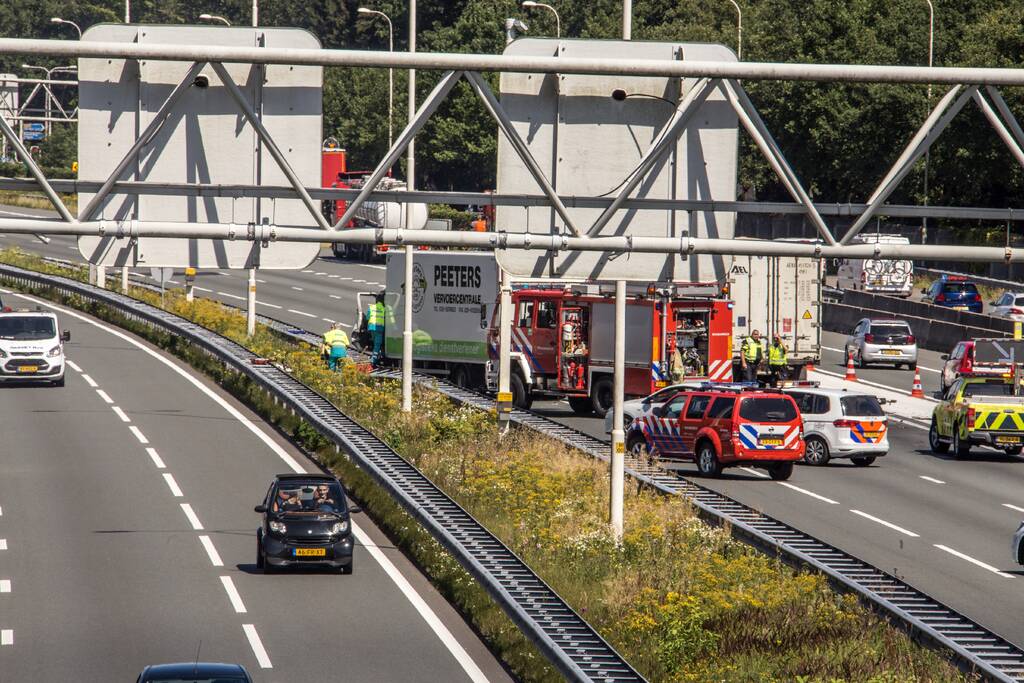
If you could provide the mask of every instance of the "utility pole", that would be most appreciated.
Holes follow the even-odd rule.
[[[623,533],[624,465],[624,436],[623,413],[625,345],[626,282],[618,279],[615,284],[614,323],[613,413],[610,467],[610,524],[617,539],[621,539]]]
[[[404,316],[402,368],[402,412],[412,412],[412,375],[413,355],[412,296],[415,284],[413,274],[413,245],[406,245],[404,249],[405,263]],[[409,141],[407,152],[407,189],[412,192],[415,188],[415,139]],[[416,50],[416,0],[409,0],[409,51],[413,54]],[[410,69],[408,91],[408,119],[411,124],[414,119],[416,107],[415,76],[415,69]],[[405,209],[406,230],[411,227],[410,206],[407,202]]]

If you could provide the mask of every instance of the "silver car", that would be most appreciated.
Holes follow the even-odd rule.
[[[1015,321],[1024,321],[1024,292],[1006,292],[996,300],[989,303],[989,315],[996,317],[1009,319]]]
[[[865,367],[869,363],[889,364],[895,367],[904,366],[909,369],[917,364],[918,350],[915,337],[908,323],[897,319],[870,319],[866,318],[859,321],[845,343],[845,354],[847,358],[852,354],[854,362],[858,367]]]
[[[1024,521],[1022,521],[1013,536],[1012,545],[1013,560],[1018,564],[1024,565],[1024,537]]]
[[[887,438],[888,420],[877,397],[872,394],[844,389],[831,389],[818,387],[816,382],[798,382],[784,389],[796,402],[802,416],[805,451],[804,462],[813,465],[824,465],[834,458],[849,458],[856,466],[865,467],[888,453],[889,443]]]

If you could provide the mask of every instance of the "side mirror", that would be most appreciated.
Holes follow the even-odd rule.
[[[945,361],[949,360],[949,356],[948,354],[944,354],[940,356],[941,360]]]
[[[363,509],[359,506],[355,505],[351,505],[348,509],[350,514],[355,514],[362,513]]]
[[[254,507],[254,512],[258,513],[263,514],[267,512],[267,508],[266,505],[261,504]]]
[[[71,339],[70,331],[66,330],[62,333],[61,337],[61,341],[64,342],[69,342]]]

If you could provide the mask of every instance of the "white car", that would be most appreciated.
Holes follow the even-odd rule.
[[[70,340],[70,334],[67,330],[61,334],[56,314],[39,310],[13,310],[7,308],[0,310],[0,382],[23,381],[47,382],[57,386],[65,386],[65,360],[63,350],[63,343]]]
[[[667,386],[643,398],[623,401],[623,411],[624,429],[628,429],[634,418],[647,412],[654,406],[659,405],[681,389],[697,389],[704,385],[705,381],[689,381]],[[613,421],[613,411],[609,410],[605,416],[605,432],[611,434]]]
[[[788,387],[783,390],[796,401],[804,422],[805,462],[812,465],[824,465],[834,458],[850,458],[856,466],[869,466],[879,457],[885,456],[889,449],[887,434],[887,418],[877,397],[871,394],[843,389],[828,389],[810,385]]]
[[[866,318],[859,321],[845,343],[844,359],[852,355],[855,363],[858,367],[867,367],[868,363],[878,363],[891,364],[895,367],[902,365],[909,369],[917,365],[918,349],[915,337],[908,323],[902,320],[892,319],[872,319]]]
[[[996,317],[1009,319],[1015,321],[1024,321],[1024,292],[1006,292],[996,300],[990,303],[989,315]]]

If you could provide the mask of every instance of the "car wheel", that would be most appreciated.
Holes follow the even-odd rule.
[[[808,464],[818,466],[826,465],[830,459],[829,449],[827,443],[819,437],[812,436],[807,438],[805,444],[805,452],[804,461]]]
[[[970,451],[970,444],[962,442],[960,435],[960,429],[958,425],[954,426],[952,441],[952,448],[956,457],[959,458],[964,458],[968,456]]]
[[[931,450],[935,453],[946,453],[949,449],[949,443],[941,440],[938,433],[937,422],[933,416],[929,431],[929,445]]]
[[[865,457],[853,457],[852,461],[855,466],[861,467],[865,467],[869,466],[875,462],[876,458],[873,456],[869,456]]]
[[[587,396],[571,396],[567,399],[570,407],[575,414],[580,415],[588,415],[592,413],[592,406],[590,398]]]
[[[633,456],[639,459],[646,458],[650,458],[652,454],[651,449],[642,433],[634,433],[629,436],[626,443],[627,451]]]
[[[1014,446],[1005,449],[1005,452],[1009,455],[1016,456],[1021,454],[1024,447],[1020,446]]]
[[[717,477],[721,474],[722,466],[712,445],[709,442],[705,441],[698,446],[697,453],[697,466],[700,473],[709,477]]]
[[[787,480],[791,477],[794,467],[793,462],[781,462],[783,463],[778,463],[768,468],[768,473],[772,480],[779,481],[783,481]]]

